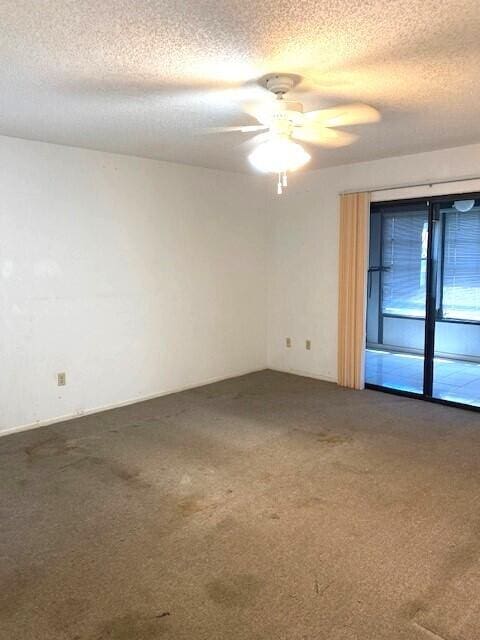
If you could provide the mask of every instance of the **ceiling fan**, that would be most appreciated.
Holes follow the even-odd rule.
[[[296,170],[312,159],[310,155],[296,140],[310,144],[333,148],[349,145],[358,139],[358,135],[334,128],[338,126],[347,126],[377,122],[380,118],[379,112],[372,107],[364,104],[349,104],[336,107],[304,112],[302,103],[283,99],[285,94],[293,89],[301,78],[287,74],[271,74],[261,79],[260,84],[275,95],[276,100],[244,106],[244,111],[257,120],[260,124],[217,128],[209,131],[225,133],[230,132],[240,132],[247,133],[264,131],[255,136],[250,142],[257,145],[249,157],[251,164],[261,172],[278,174],[277,193],[280,194],[287,185],[287,172]]]

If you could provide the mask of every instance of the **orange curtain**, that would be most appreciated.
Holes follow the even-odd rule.
[[[366,293],[368,254],[370,193],[354,193],[340,196],[339,277],[338,332],[338,385],[356,389],[364,389],[364,369],[366,310]]]

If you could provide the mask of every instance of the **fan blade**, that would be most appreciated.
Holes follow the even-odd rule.
[[[258,145],[270,139],[270,133],[271,132],[267,131],[256,135],[243,142],[234,148],[246,151],[250,151],[254,149]]]
[[[313,127],[308,125],[303,127],[295,127],[293,132],[292,137],[298,140],[316,145],[334,148],[339,147],[346,146],[353,143],[358,139],[357,135],[352,133],[324,127]]]
[[[276,108],[276,104],[275,101],[269,101],[260,103],[246,104],[242,105],[243,111],[264,125],[269,126]]]
[[[313,122],[327,127],[342,126],[371,123],[379,121],[381,117],[379,112],[374,108],[365,104],[347,104],[347,105],[307,112],[303,115],[308,122]]]
[[[235,126],[215,127],[211,127],[204,130],[203,133],[209,134],[210,133],[223,133],[236,132],[247,133],[264,130],[267,128],[266,125],[259,124],[261,125],[245,125]]]
[[[306,68],[301,68],[298,72],[301,79],[297,86],[294,87],[294,92],[300,94],[310,94],[315,93],[324,97],[328,95],[335,96],[343,95],[351,84],[350,80],[341,70],[319,71],[318,69]]]

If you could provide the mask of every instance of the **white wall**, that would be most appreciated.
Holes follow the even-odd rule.
[[[0,431],[56,419],[266,367],[265,330],[266,306],[266,223],[263,184],[255,177],[9,138],[0,138]],[[67,386],[56,386],[56,373],[66,371]]]
[[[274,180],[21,140],[0,137],[0,433],[148,397],[265,367],[297,372],[332,380],[336,380],[338,193],[343,191],[480,174],[480,145],[358,164],[292,176],[284,197],[274,196]],[[425,189],[379,194],[382,198],[419,196],[430,190]],[[56,387],[56,372],[67,373],[67,387]],[[454,187],[435,187],[434,193],[454,192]],[[286,336],[293,338],[292,349],[285,349]],[[312,351],[305,350],[304,339],[312,340]],[[455,191],[468,190],[469,185],[458,184]]]
[[[271,368],[302,373],[328,380],[336,380],[337,368],[338,205],[338,193],[347,190],[366,190],[386,186],[474,176],[480,176],[480,144],[458,148],[356,164],[292,176],[284,197],[272,196],[269,206],[270,221],[269,254],[268,361]],[[376,194],[376,200],[480,190],[479,183],[472,182]],[[312,339],[312,351],[305,350],[305,339]],[[287,349],[284,342],[287,336],[292,338],[292,347]]]

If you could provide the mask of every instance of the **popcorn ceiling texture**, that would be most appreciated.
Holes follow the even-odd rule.
[[[265,98],[265,92],[250,81],[272,71],[299,73],[307,79],[296,92],[307,108],[319,108],[349,101],[364,101],[378,108],[384,117],[381,123],[353,128],[362,136],[356,144],[339,150],[313,149],[312,168],[480,142],[480,79],[480,13],[477,0],[310,0],[306,1],[244,0],[46,0],[3,0],[0,4],[0,134],[36,139],[230,170],[249,170],[245,149],[235,148],[249,137],[244,134],[202,135],[204,128],[254,122],[240,110],[242,102]]]

